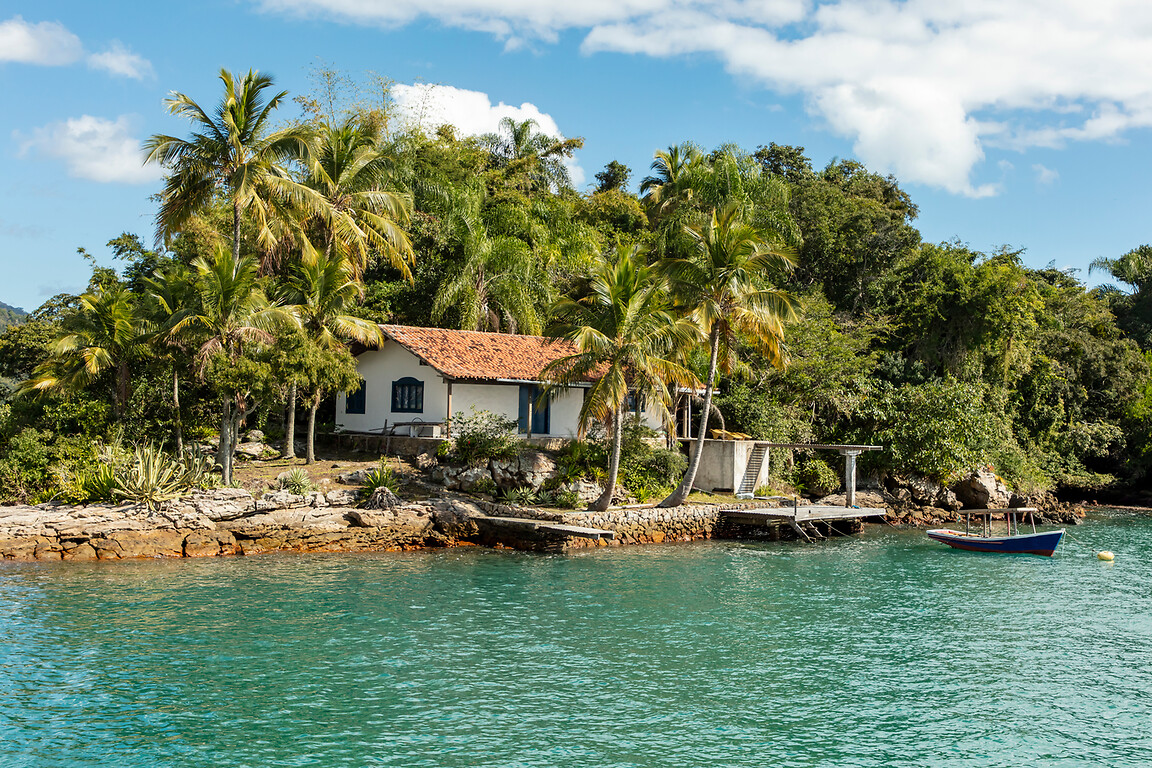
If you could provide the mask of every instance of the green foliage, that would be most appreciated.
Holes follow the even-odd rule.
[[[191,487],[185,483],[186,468],[182,462],[164,454],[157,446],[136,446],[133,458],[125,469],[117,474],[113,495],[133,502],[144,503],[150,510],[154,510],[164,503],[178,498]]]
[[[290,470],[286,476],[281,478],[279,482],[279,486],[280,490],[286,490],[293,494],[300,495],[304,495],[316,489],[307,470],[298,467]]]
[[[832,493],[840,487],[841,482],[837,473],[822,459],[815,457],[810,457],[797,464],[791,478],[791,482],[800,492],[812,497],[821,497]]]
[[[518,437],[517,422],[486,410],[477,411],[473,409],[467,418],[461,411],[453,417],[453,428],[456,434],[453,444],[452,460],[458,463],[474,466],[479,466],[493,459],[514,459],[524,450],[524,441]]]
[[[378,488],[383,487],[387,488],[394,493],[398,492],[399,488],[399,480],[391,468],[387,466],[384,459],[381,459],[379,466],[370,471],[367,475],[364,482],[364,495],[368,496]]]
[[[503,495],[502,500],[511,505],[518,506],[529,506],[537,503],[537,493],[531,486],[525,486],[506,490]]]
[[[499,488],[496,483],[491,477],[486,476],[477,480],[471,489],[473,493],[492,496],[496,496],[499,492]]]

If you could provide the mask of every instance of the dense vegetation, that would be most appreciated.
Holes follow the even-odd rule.
[[[571,188],[564,163],[583,142],[544,137],[531,122],[506,121],[494,135],[462,138],[450,126],[431,132],[395,127],[386,94],[374,102],[342,94],[343,78],[321,72],[320,97],[297,99],[304,112],[296,120],[267,77],[221,74],[226,93],[215,113],[178,94],[169,109],[191,120],[191,138],[153,136],[147,147],[166,170],[154,249],[127,232],[108,242],[123,268],[95,267],[86,294],[57,296],[0,335],[0,499],[45,499],[75,487],[115,434],[134,444],[162,440],[179,455],[185,442],[217,436],[226,480],[238,429],[293,430],[298,407],[309,420],[307,454],[332,392],[357,384],[346,341],[373,341],[376,322],[569,335],[581,351],[568,364],[613,371],[584,414],[619,425],[630,389],[673,408],[677,383],[713,384],[693,412],[718,413],[726,430],[774,440],[884,444],[889,450],[867,455],[862,469],[948,479],[973,467],[991,465],[1017,489],[1085,491],[1129,487],[1146,474],[1152,447],[1152,247],[1094,263],[1123,286],[1090,290],[1076,272],[1026,267],[1020,251],[974,252],[961,242],[925,243],[914,225],[918,208],[897,182],[846,159],[815,167],[798,146],[700,148],[690,143],[656,151],[650,174],[635,185],[630,168],[611,162],[584,194]],[[775,469],[782,481],[813,487],[828,482],[829,470],[812,456]],[[615,429],[616,448],[598,451],[608,477],[630,472],[626,435]]]

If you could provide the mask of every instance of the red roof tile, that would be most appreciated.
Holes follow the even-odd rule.
[[[453,379],[490,380],[503,379],[538,381],[543,368],[550,362],[573,353],[575,349],[569,342],[551,340],[544,337],[394,325],[380,325],[385,335],[418,356],[439,372]]]

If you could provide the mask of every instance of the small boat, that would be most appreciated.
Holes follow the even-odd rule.
[[[927,535],[932,539],[958,549],[972,551],[1053,556],[1064,534],[1065,529],[1037,533],[1033,516],[1034,508],[1021,507],[1015,508],[961,510],[965,517],[965,530],[935,529],[927,531]],[[1006,535],[993,535],[991,520],[992,514],[1004,514],[1007,528]],[[1028,513],[1032,529],[1031,533],[1021,533],[1018,526],[1016,516]],[[981,533],[971,531],[971,519],[973,515],[984,518]]]

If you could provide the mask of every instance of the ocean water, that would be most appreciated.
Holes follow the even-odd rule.
[[[1071,530],[1085,546],[1117,553],[1112,565],[1066,539],[1055,559],[962,553],[929,541],[921,532],[873,526],[860,536],[815,544],[725,541],[596,550],[556,557],[470,548],[418,553],[300,556],[77,564],[0,564],[0,766],[394,766],[495,767],[786,766],[1146,766],[1152,763],[1152,519],[1112,513]]]

